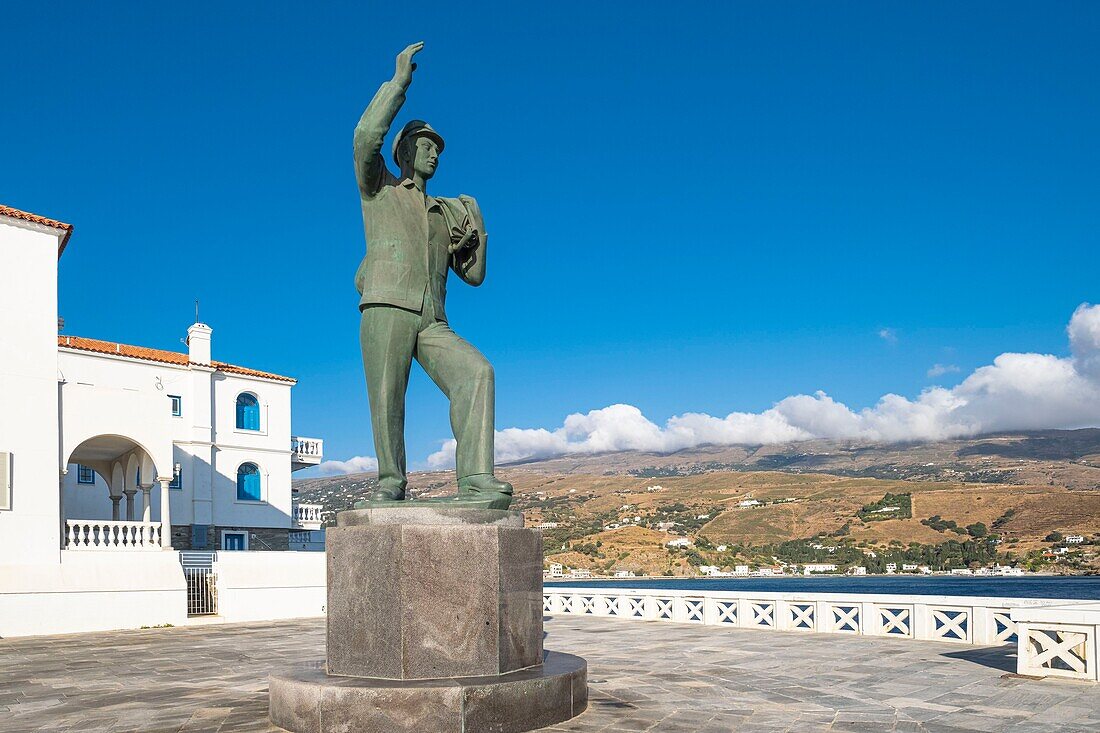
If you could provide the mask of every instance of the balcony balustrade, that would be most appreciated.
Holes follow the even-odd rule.
[[[320,529],[322,525],[323,521],[322,505],[298,503],[294,508],[294,528],[311,530]]]
[[[323,440],[319,439],[300,437],[291,437],[292,470],[297,470],[320,464],[323,458]]]
[[[160,522],[93,520],[66,519],[65,550],[145,551],[162,549],[162,534]]]

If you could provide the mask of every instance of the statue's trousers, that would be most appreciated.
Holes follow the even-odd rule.
[[[455,333],[447,323],[436,318],[428,296],[421,313],[388,305],[371,305],[362,309],[360,337],[381,487],[404,488],[406,483],[406,456],[404,440],[405,400],[412,358],[416,359],[450,401],[450,422],[457,442],[456,469],[458,478],[493,472],[495,388],[493,368],[478,350]]]

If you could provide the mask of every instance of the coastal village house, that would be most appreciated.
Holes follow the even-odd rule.
[[[92,593],[121,588],[109,578],[145,579],[143,594],[169,578],[180,579],[178,553],[163,550],[289,550],[293,533],[309,532],[321,526],[320,507],[296,504],[291,485],[291,471],[320,463],[322,441],[291,435],[291,394],[295,379],[216,360],[211,327],[198,322],[187,328],[186,351],[166,351],[59,333],[56,274],[72,230],[69,225],[0,205],[0,614],[5,623],[17,612],[54,614],[48,594],[72,592],[84,583]],[[0,624],[0,637],[14,633]],[[130,603],[141,603],[140,595],[131,594]]]

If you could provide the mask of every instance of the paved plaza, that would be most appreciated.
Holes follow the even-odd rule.
[[[588,658],[591,702],[583,715],[548,731],[660,731],[694,733],[729,731],[924,731],[935,733],[966,731],[1030,731],[1080,733],[1100,731],[1100,688],[1086,683],[1006,677],[1015,664],[1012,647],[983,648],[883,638],[852,637],[571,617],[546,620],[547,647]],[[9,733],[28,731],[120,731],[210,733],[280,731],[267,723],[267,670],[324,657],[324,619],[191,627],[0,640],[0,730]]]

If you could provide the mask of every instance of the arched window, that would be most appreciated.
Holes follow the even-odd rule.
[[[242,393],[237,397],[236,404],[236,428],[246,430],[260,430],[260,409],[259,402],[255,395],[248,393]]]
[[[238,468],[237,475],[237,500],[242,501],[261,501],[261,475],[257,466],[252,463],[244,463]]]

